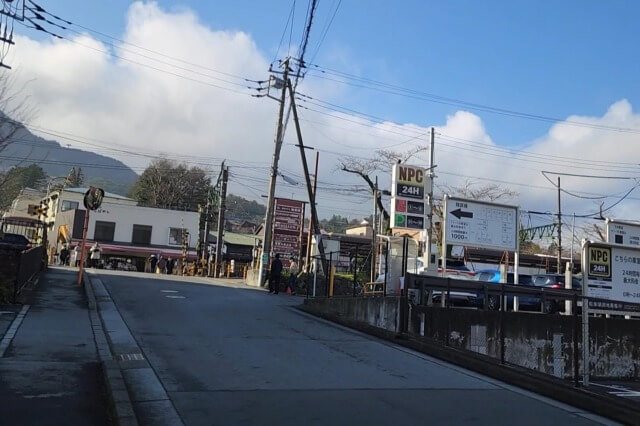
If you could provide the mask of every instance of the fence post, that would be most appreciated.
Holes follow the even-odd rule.
[[[358,245],[356,244],[355,254],[354,263],[353,282],[353,297],[356,297],[357,274],[358,260]]]
[[[331,275],[332,267],[332,258],[333,252],[329,252],[329,264],[326,273],[326,289],[327,297],[331,297],[330,290],[330,286],[332,282],[332,273]]]
[[[450,298],[451,278],[447,276],[447,281],[446,300],[445,304],[446,316],[446,328],[445,345],[448,346],[450,345],[450,317],[451,313],[450,304]]]
[[[505,294],[504,283],[499,284],[501,285],[500,293],[501,291],[500,304],[500,346],[501,364],[505,364],[505,336],[504,329],[505,325],[504,316],[504,312],[506,303],[504,302],[505,298]]]
[[[574,378],[574,386],[577,387],[579,386],[579,359],[578,338],[579,328],[577,308],[577,301],[578,295],[574,294],[572,302],[573,324],[573,364],[574,370],[573,374]]]
[[[20,284],[20,275],[21,259],[22,253],[18,253],[16,257],[17,261],[16,270],[16,277],[14,283],[13,295],[13,299],[12,302],[16,304],[17,300],[18,288]]]
[[[386,241],[385,265],[384,285],[383,286],[383,297],[386,297],[387,282],[388,276],[388,268],[389,248],[389,241]]]
[[[489,299],[488,288],[486,283],[483,283],[483,310],[487,310],[488,308]]]

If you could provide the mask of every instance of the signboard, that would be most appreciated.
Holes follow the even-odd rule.
[[[420,167],[401,164],[394,164],[392,172],[391,227],[395,228],[424,229],[428,222],[425,217],[429,213],[427,201],[425,198],[430,183],[430,179],[426,172],[426,170]]]
[[[583,247],[583,256],[585,260],[583,266],[583,273],[586,278],[586,296],[618,302],[640,303],[640,248],[625,247],[604,243],[587,243]]]
[[[294,200],[279,198],[275,198],[273,228],[273,254],[278,253],[285,266],[292,257],[299,257],[301,246],[301,237],[303,229],[305,207],[303,202]]]
[[[518,207],[450,197],[445,197],[444,207],[445,237],[447,244],[489,248],[507,251],[518,251]]]
[[[606,234],[607,242],[610,243],[640,247],[640,224],[626,222],[616,221],[607,218],[606,223]]]

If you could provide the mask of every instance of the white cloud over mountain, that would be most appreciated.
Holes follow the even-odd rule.
[[[129,8],[125,33],[120,37],[129,44],[117,42],[111,45],[88,34],[65,40],[36,41],[20,35],[12,52],[16,78],[27,83],[26,90],[38,112],[34,125],[94,139],[91,143],[142,154],[164,152],[167,157],[215,166],[223,158],[231,159],[234,177],[229,190],[256,199],[266,192],[268,168],[272,155],[277,103],[267,98],[251,98],[247,87],[255,84],[234,77],[239,76],[261,80],[268,77],[269,59],[247,32],[210,28],[192,11],[167,12],[155,3],[136,2]],[[481,118],[473,112],[459,111],[434,123],[422,123],[436,126],[436,159],[439,183],[455,184],[468,177],[480,183],[484,178],[513,183],[512,188],[520,193],[517,203],[532,210],[555,210],[555,195],[552,185],[541,174],[541,170],[569,173],[636,177],[640,161],[640,133],[605,129],[601,127],[640,129],[640,114],[634,113],[631,103],[623,99],[611,105],[602,117],[572,116],[551,126],[549,132],[526,146],[516,148],[498,145],[487,132]],[[321,150],[321,187],[361,182],[355,177],[335,170],[338,159],[343,155],[370,156],[376,148],[404,149],[419,143],[428,143],[428,125],[381,123],[299,102],[305,143]],[[622,195],[635,184],[634,180],[602,180],[562,177],[563,187],[580,193]],[[369,213],[371,203],[359,197],[352,199],[321,188],[319,203],[324,206],[324,214],[341,213],[355,217]],[[300,87],[301,92],[350,107],[348,100],[350,90],[309,75]],[[295,141],[295,127],[290,123],[282,153],[282,171],[299,177],[301,170],[298,151],[292,145]],[[565,212],[587,213],[596,209],[600,201],[580,199],[564,194]],[[635,219],[638,202],[629,198],[613,210],[614,215]],[[150,158],[101,150],[138,168],[143,167]],[[280,195],[304,197],[303,182],[296,187],[281,186]],[[84,149],[96,149],[71,140],[59,140]],[[605,207],[614,203],[616,198],[603,199]],[[425,164],[428,153],[415,160]],[[304,105],[331,115],[303,109]],[[162,52],[168,56],[160,56],[149,51]],[[572,125],[567,122],[579,122],[587,125]],[[380,176],[383,185],[389,178]],[[190,63],[173,60],[179,57]],[[105,50],[119,57],[108,56]]]

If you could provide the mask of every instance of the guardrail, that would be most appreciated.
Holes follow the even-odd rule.
[[[582,343],[585,324],[581,311],[583,303],[588,303],[590,313],[601,313],[608,312],[597,308],[622,309],[619,316],[640,313],[640,304],[622,304],[606,300],[582,296],[581,289],[559,289],[520,285],[505,284],[408,274],[405,278],[406,289],[400,302],[400,332],[444,346],[474,352],[480,356],[487,356],[499,360],[501,364],[509,364],[528,368],[564,379],[571,379],[578,387],[585,362]],[[587,355],[589,372],[596,376],[605,376],[619,366],[609,365],[614,356],[636,362],[640,354],[632,345],[627,350],[621,345],[610,344],[617,339],[621,342],[633,336],[638,323],[634,320],[596,318],[592,316],[587,319],[589,328],[599,331],[590,334]],[[533,312],[517,312],[508,310],[516,298],[529,301],[526,305]],[[459,297],[466,295],[472,309],[456,305],[466,297]],[[546,310],[549,300],[559,309],[550,311]],[[565,301],[569,301],[570,313],[565,313]],[[497,304],[488,303],[491,299],[498,300]],[[638,373],[630,371],[629,378]]]

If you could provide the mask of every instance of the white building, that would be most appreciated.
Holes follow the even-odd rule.
[[[59,191],[52,192],[41,201],[48,207],[44,221],[49,224],[54,223],[57,214],[69,210],[78,209],[85,210],[83,202],[84,196],[89,188],[66,188]],[[137,202],[133,199],[109,192],[105,192],[103,203],[110,203],[133,206],[137,206]]]
[[[45,194],[43,191],[30,188],[24,188],[13,201],[11,206],[7,212],[5,212],[4,217],[19,218],[27,218],[32,219],[35,217],[28,213],[28,209],[29,205],[38,205]]]
[[[143,207],[122,203],[112,202],[105,200],[98,210],[90,211],[87,235],[87,248],[96,241],[100,244],[104,261],[114,258],[130,260],[140,270],[144,270],[144,262],[152,254],[175,259],[182,257],[183,235],[186,236],[188,248],[187,256],[190,260],[195,257],[195,246],[198,240],[199,226],[199,213],[193,212]],[[69,243],[72,247],[81,241],[84,223],[85,210],[75,209],[58,212],[53,232],[51,244]]]

